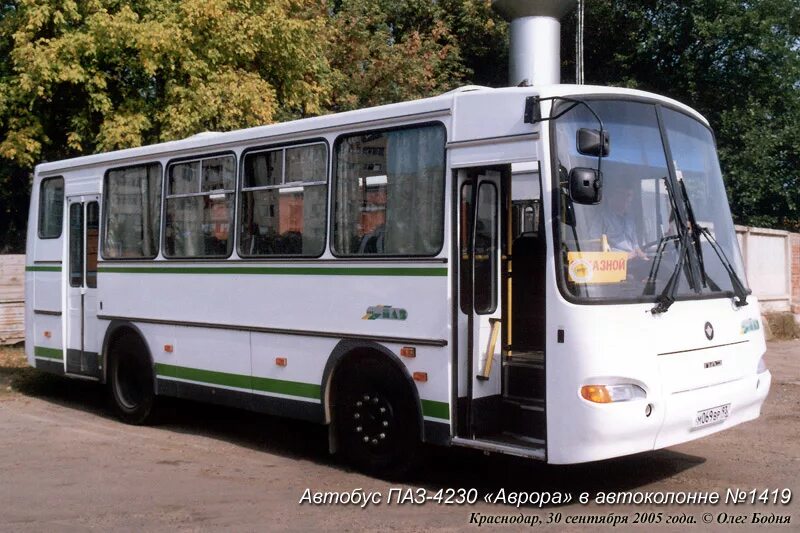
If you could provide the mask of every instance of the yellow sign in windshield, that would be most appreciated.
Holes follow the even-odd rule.
[[[583,284],[604,283],[617,283],[625,280],[627,275],[627,252],[568,252],[568,273],[570,281]]]

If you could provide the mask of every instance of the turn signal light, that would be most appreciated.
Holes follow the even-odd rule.
[[[288,361],[286,357],[276,357],[275,363],[276,365],[281,367],[285,367],[288,365]]]
[[[164,347],[164,352],[169,353],[173,353],[174,347],[173,349],[173,345],[169,344],[165,344]]]
[[[44,337],[49,339],[50,338],[52,337],[52,333],[49,331],[44,331]]]
[[[611,403],[612,401],[609,393],[605,386],[599,385],[589,385],[581,387],[581,396],[587,400],[596,403]]]
[[[413,374],[413,378],[415,381],[422,382],[427,382],[428,378],[428,376],[426,372],[414,372]]]
[[[581,388],[581,396],[585,399],[594,403],[607,403],[628,401],[646,398],[646,393],[644,389],[637,385],[633,384],[621,384],[619,385],[586,385]]]

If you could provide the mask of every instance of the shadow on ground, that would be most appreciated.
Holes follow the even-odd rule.
[[[477,488],[481,497],[499,490],[567,492],[573,494],[573,503],[581,492],[616,491],[630,491],[669,478],[703,463],[705,458],[664,450],[580,465],[554,466],[509,456],[497,455],[488,456],[470,449],[428,447],[420,464],[406,481],[435,491],[441,488]],[[159,429],[220,440],[262,452],[308,461],[339,469],[347,469],[328,453],[327,427],[230,408],[164,397],[160,403],[156,424]],[[42,373],[31,368],[9,367],[0,361],[0,378],[4,390],[9,386],[20,394],[113,420],[105,387],[93,382],[78,381]]]

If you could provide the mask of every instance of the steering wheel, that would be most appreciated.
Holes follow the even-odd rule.
[[[670,242],[678,240],[681,237],[678,235],[664,235],[662,238],[646,243],[639,248],[648,255],[653,255],[657,252],[658,246],[663,242],[666,250]]]
[[[662,241],[662,239],[657,240],[653,241],[643,244],[640,248],[644,253],[649,254],[654,254],[656,251],[659,245]]]

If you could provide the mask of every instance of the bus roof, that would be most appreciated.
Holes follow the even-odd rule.
[[[518,93],[537,94],[542,97],[596,95],[618,96],[659,101],[681,109],[707,125],[706,119],[691,108],[674,100],[655,94],[632,89],[586,85],[560,85],[505,88],[500,89],[469,85],[432,97],[356,110],[225,132],[204,132],[179,140],[43,163],[36,166],[36,174],[49,174],[81,167],[121,163],[125,161],[150,157],[158,157],[183,151],[209,149],[222,150],[241,143],[261,139],[279,142],[282,138],[300,134],[322,134],[329,131],[362,124],[408,117],[443,114],[449,114],[459,96],[476,92],[496,94],[498,98]]]

